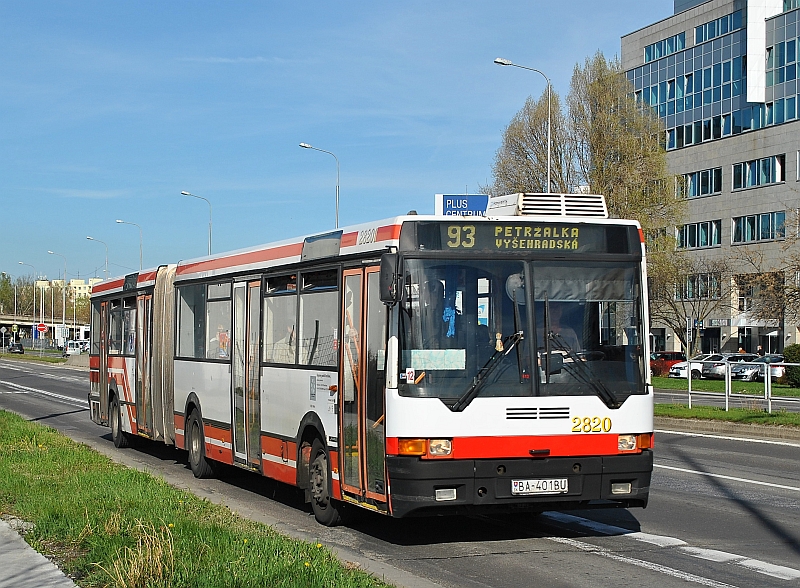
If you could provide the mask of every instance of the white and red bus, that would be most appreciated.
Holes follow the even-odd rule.
[[[511,206],[494,210],[516,215],[483,217],[405,216],[160,267],[97,284],[92,293],[90,417],[108,427],[118,448],[141,436],[186,450],[195,476],[212,476],[221,464],[232,464],[303,489],[319,522],[334,525],[351,504],[396,517],[487,509],[510,510],[585,508],[596,505],[647,506],[652,467],[653,395],[648,373],[646,272],[642,232],[637,222],[605,218],[587,198],[556,195],[514,195]]]

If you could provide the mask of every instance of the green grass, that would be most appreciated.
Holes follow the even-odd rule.
[[[739,394],[747,394],[764,397],[764,382],[747,382],[732,380],[732,392]],[[688,390],[688,380],[679,378],[653,377],[651,382],[655,388],[677,390]],[[692,390],[717,392],[724,393],[725,389],[725,384],[724,380],[720,380],[692,379]],[[800,396],[800,389],[790,387],[787,385],[772,382],[772,396]]]
[[[14,354],[4,353],[0,354],[0,359],[18,360],[25,361],[33,361],[57,364],[66,362],[66,359],[62,357],[62,352],[58,351],[52,352],[46,349],[40,356],[40,350],[26,349],[24,354]]]
[[[164,480],[122,466],[52,430],[0,410],[0,513],[13,515],[36,525],[24,537],[34,548],[52,557],[82,586],[181,587],[185,586],[356,587],[382,587],[388,585],[339,561],[321,544],[291,540],[264,525],[241,518],[228,509],[170,486]]]
[[[700,406],[695,406],[691,409],[682,404],[656,404],[654,408],[655,416],[692,419],[700,419],[724,421],[739,423],[795,427],[800,428],[800,413],[791,413],[784,410],[776,411],[770,414],[761,410],[752,410],[735,408],[727,411],[720,407]]]

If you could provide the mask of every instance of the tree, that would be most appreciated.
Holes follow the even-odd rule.
[[[529,97],[521,110],[517,113],[504,131],[502,143],[495,156],[493,167],[493,185],[482,188],[490,194],[499,195],[526,192],[547,192],[548,126],[548,93],[546,89],[538,101]],[[571,141],[568,136],[567,122],[561,110],[559,95],[551,89],[550,123],[551,127],[551,174],[552,192],[569,192],[578,180],[574,164]]]
[[[650,258],[657,259],[656,263],[648,263],[648,277],[650,284],[650,317],[652,321],[669,326],[680,340],[688,355],[695,354],[698,337],[694,332],[694,322],[692,322],[693,337],[691,342],[687,337],[687,319],[701,321],[707,325],[707,319],[713,315],[728,314],[734,303],[731,267],[725,258],[712,258],[689,254],[671,247],[654,253]]]
[[[632,87],[625,77],[618,59],[609,62],[600,52],[574,69],[565,116],[557,93],[553,92],[552,125],[552,182],[554,191],[571,192],[586,185],[590,192],[605,195],[611,217],[637,219],[647,232],[677,225],[684,216],[685,201],[676,199],[674,178],[668,174],[665,151],[662,145],[663,124],[653,110],[634,101]],[[486,188],[490,194],[546,191],[547,131],[547,91],[536,101],[529,98],[507,127],[493,165],[493,184]]]

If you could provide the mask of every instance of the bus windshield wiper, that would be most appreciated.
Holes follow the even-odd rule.
[[[557,350],[562,352],[572,361],[563,363],[563,369],[569,373],[574,379],[585,384],[590,387],[599,398],[611,409],[619,408],[622,404],[617,398],[612,391],[607,388],[603,382],[593,376],[584,359],[578,356],[566,341],[557,333],[550,332],[547,336],[548,341],[552,341],[552,347]]]
[[[503,344],[503,350],[495,350],[490,358],[478,372],[467,390],[449,407],[452,412],[461,412],[471,403],[478,394],[490,375],[500,364],[504,356],[508,355],[519,343],[523,338],[523,332],[519,331],[506,338]]]

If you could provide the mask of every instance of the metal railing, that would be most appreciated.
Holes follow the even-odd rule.
[[[730,408],[731,399],[764,400],[766,404],[768,413],[772,413],[773,397],[772,393],[773,381],[773,368],[783,368],[782,376],[788,367],[800,367],[800,363],[775,362],[777,363],[722,361],[695,361],[687,360],[688,403],[688,407],[692,409],[693,396],[724,398],[725,408],[727,412]],[[724,373],[723,378],[725,386],[724,392],[717,392],[692,389],[692,381],[697,379],[692,377],[692,364],[700,363],[704,365],[724,363]],[[764,381],[764,394],[760,396],[733,391],[732,366],[753,366],[760,370],[760,366],[764,367],[763,375],[759,372]],[[779,396],[780,402],[800,402],[800,396]],[[702,380],[708,380],[713,378],[702,378]]]

